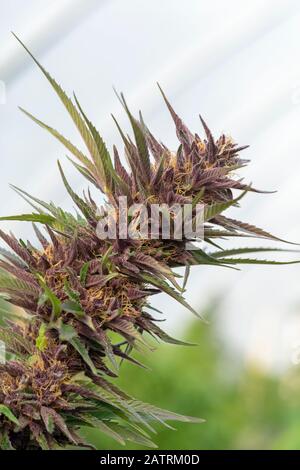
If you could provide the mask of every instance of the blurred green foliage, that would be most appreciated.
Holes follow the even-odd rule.
[[[160,450],[182,449],[300,449],[300,376],[298,368],[294,366],[281,377],[268,376],[252,366],[242,365],[240,360],[229,355],[221,341],[214,332],[213,324],[215,316],[210,312],[211,323],[210,327],[200,321],[192,324],[183,334],[184,339],[200,345],[188,347],[160,344],[153,353],[148,352],[142,360],[151,370],[146,370],[124,363],[121,367],[121,377],[117,381],[118,385],[137,398],[175,412],[204,418],[206,422],[202,424],[175,423],[176,431],[161,427],[154,439]],[[104,450],[123,449],[123,447],[102,434],[87,430],[83,431],[97,447]],[[138,445],[128,443],[128,449],[142,449]]]

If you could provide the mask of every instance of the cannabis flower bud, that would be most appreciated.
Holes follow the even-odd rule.
[[[21,240],[0,230],[0,236],[11,250],[0,248],[0,292],[9,303],[23,310],[15,319],[8,311],[5,317],[5,326],[0,329],[0,338],[6,345],[6,362],[0,366],[0,448],[30,449],[88,445],[79,433],[82,426],[94,427],[123,443],[126,438],[145,445],[152,445],[146,430],[154,430],[149,422],[173,419],[188,421],[200,421],[161,410],[133,399],[114,385],[111,380],[118,375],[119,364],[124,360],[141,365],[131,354],[132,350],[152,349],[149,337],[177,344],[186,344],[171,337],[161,330],[151,312],[150,297],[163,291],[198,315],[183,297],[190,266],[200,264],[221,267],[250,263],[277,264],[281,262],[243,258],[239,255],[272,250],[268,248],[235,248],[225,250],[219,246],[219,240],[249,236],[279,240],[267,232],[252,225],[226,217],[224,211],[237,204],[250,191],[258,191],[235,176],[237,171],[248,162],[238,155],[246,146],[238,147],[231,138],[222,136],[216,141],[201,117],[205,138],[190,132],[162,93],[175,124],[179,147],[175,153],[154,137],[145,124],[141,115],[139,119],[133,117],[123,96],[119,97],[131,124],[135,141],[125,135],[116,122],[124,143],[127,167],[122,163],[118,150],[114,147],[114,163],[99,133],[83,111],[76,97],[74,103],[43,67],[33,58],[63,103],[84,141],[89,152],[88,157],[57,131],[23,110],[27,115],[61,142],[75,158],[72,162],[81,174],[106,196],[105,207],[98,207],[89,190],[81,196],[75,193],[66,178],[60,163],[59,170],[66,189],[80,213],[74,215],[51,203],[47,203],[15,187],[34,209],[34,213],[4,217],[0,220],[20,220],[32,222],[39,245]],[[166,212],[159,212],[154,231],[149,234],[157,206],[171,206],[168,238],[164,232]],[[99,237],[99,227],[105,227],[112,211],[115,229]],[[183,285],[179,285],[177,267],[186,267]],[[198,220],[198,206],[201,207],[201,234],[194,230]],[[189,231],[184,231],[186,220],[185,207],[190,209]],[[130,212],[121,205],[123,199],[136,210]],[[213,251],[207,251],[207,245],[214,246]],[[179,227],[182,237],[175,234]],[[232,193],[236,190],[241,191],[237,196]],[[43,232],[36,224],[44,226]]]

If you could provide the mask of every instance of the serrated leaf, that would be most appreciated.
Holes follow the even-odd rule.
[[[84,287],[85,285],[87,276],[89,267],[89,262],[85,262],[80,271],[80,282]]]
[[[102,432],[118,442],[122,445],[125,445],[125,442],[121,435],[116,431],[112,429],[112,427],[108,421],[107,424],[103,421],[94,416],[86,414],[80,414],[81,419],[88,425]]]
[[[0,339],[6,344],[6,348],[9,349],[15,353],[20,352],[20,353],[24,353],[24,349],[27,353],[31,354],[33,349],[32,344],[31,342],[22,335],[12,330],[8,328],[10,327],[3,327],[5,328],[0,328]]]
[[[143,132],[138,122],[132,115],[128,107],[123,94],[121,94],[121,99],[130,121],[133,131],[138,152],[140,159],[142,174],[141,176],[145,183],[150,183],[151,170],[150,165],[150,157],[147,142]]]
[[[143,446],[146,446],[150,448],[157,448],[157,445],[152,442],[144,433],[140,432],[139,432],[129,423],[124,426],[118,423],[110,422],[109,426],[113,431],[118,433],[122,438],[124,440],[133,442]]]
[[[42,353],[47,348],[48,342],[46,335],[47,327],[48,326],[44,323],[42,323],[39,329],[39,331],[38,335],[36,339],[36,346]]]
[[[74,161],[70,158],[67,156],[68,159],[77,170],[89,181],[94,185],[95,185],[97,189],[99,189],[99,185],[96,180],[92,174],[88,169]]]
[[[281,252],[285,253],[294,252],[299,252],[299,250],[289,250],[277,248],[261,247],[242,247],[242,248],[223,250],[217,252],[211,253],[209,255],[215,258],[221,258],[225,257],[230,256],[245,254],[261,252]]]
[[[39,205],[50,212],[55,218],[57,214],[57,212],[53,209],[57,209],[50,203],[50,204],[40,199],[33,196],[27,192],[20,188],[15,186],[16,185],[10,185],[11,188],[15,191],[24,199],[30,204],[34,206],[35,207],[31,202],[32,201]],[[39,213],[40,213],[44,214],[45,213],[41,210],[37,209]]]
[[[54,423],[53,418],[49,412],[48,413],[48,408],[42,406],[41,409],[41,416],[45,425],[47,431],[51,434],[53,433],[54,429]]]
[[[19,257],[15,254],[1,247],[0,248],[0,255],[7,259],[9,261],[14,265],[22,268],[26,267],[26,265],[20,257]]]
[[[253,234],[256,236],[264,238],[271,239],[275,241],[281,241],[281,242],[290,244],[295,245],[300,245],[297,243],[293,243],[277,237],[266,231],[260,228],[250,224],[242,222],[238,220],[233,219],[223,216],[218,216],[218,222],[220,222],[226,226],[230,227],[231,229],[244,231],[244,232],[248,233]]]
[[[152,418],[162,420],[172,420],[185,422],[198,423],[203,423],[204,421],[203,419],[179,414],[166,410],[162,409],[146,403],[141,402],[135,399],[131,404],[134,408],[134,409],[140,413],[151,416]]]
[[[202,188],[194,198],[193,197],[192,204],[192,208],[195,208],[198,203],[203,199],[203,196],[205,192],[205,188]]]
[[[152,186],[154,186],[160,182],[163,174],[165,161],[166,160],[166,156],[167,155],[163,154],[157,166],[156,165],[155,173],[153,177],[151,182],[152,184]]]
[[[64,284],[64,289],[70,300],[72,300],[80,304],[80,293],[76,290],[75,290],[70,286],[69,282],[65,279]]]
[[[300,260],[294,261],[279,261],[265,260],[245,258],[226,258],[226,263],[231,264],[248,264],[269,265],[284,265],[299,264]]]
[[[93,373],[93,374],[97,375],[98,371],[90,357],[87,349],[78,336],[75,336],[68,340],[69,342],[80,355],[84,361],[89,367]]]
[[[10,291],[14,291],[20,295],[25,293],[31,295],[35,297],[39,295],[39,288],[34,285],[21,279],[12,276],[5,273],[6,274],[0,272],[0,290],[4,291],[7,289]]]
[[[108,248],[101,258],[101,263],[104,268],[106,268],[110,265],[109,264],[110,255],[112,255],[113,248],[112,246]]]
[[[243,198],[248,191],[248,189],[241,193],[237,198],[228,201],[222,202],[214,203],[210,205],[205,205],[204,208],[204,222],[208,221],[212,219],[230,207],[236,204]]]
[[[81,305],[77,302],[73,300],[69,300],[61,304],[62,310],[73,314],[79,319],[83,318],[85,316],[85,312],[82,309]]]
[[[61,321],[58,321],[54,326],[58,329],[60,338],[63,341],[68,341],[68,342],[78,335],[77,334],[77,333],[73,326],[66,324]]]
[[[105,353],[107,357],[111,363],[114,369],[114,370],[118,371],[118,366],[114,352],[111,342],[104,330],[102,330],[98,329],[97,334],[97,341],[98,339],[100,344],[104,349]]]
[[[71,187],[68,182],[66,178],[60,163],[58,160],[58,165],[61,176],[65,187],[67,191],[70,196],[87,220],[92,219],[94,219],[94,214],[92,210],[85,201],[76,194]]]
[[[134,261],[140,265],[145,267],[156,274],[164,276],[167,279],[174,285],[174,287],[180,291],[182,290],[181,286],[176,282],[175,276],[180,277],[174,273],[167,265],[162,262],[158,261],[153,257],[142,253],[139,253],[134,256]]]
[[[153,285],[158,288],[172,297],[180,303],[186,308],[190,311],[196,316],[202,320],[205,321],[198,312],[195,311],[178,292],[161,279],[158,278],[147,273],[140,273],[139,276],[140,277],[147,283],[149,283]]]
[[[157,336],[162,340],[167,343],[178,345],[187,346],[196,346],[196,344],[192,343],[185,342],[180,340],[178,340],[170,336],[165,332],[162,330],[155,324],[151,322],[151,333],[153,333]]]
[[[88,129],[84,121],[81,117],[75,106],[70,98],[66,94],[60,86],[54,79],[38,61],[20,39],[13,33],[13,34],[21,45],[22,45],[40,69],[49,82],[56,93],[62,102],[64,106],[68,112],[79,132],[85,143],[92,157],[93,161],[96,161],[98,156],[98,150],[93,138]]]
[[[23,221],[36,222],[38,223],[51,225],[54,221],[55,223],[55,218],[49,215],[45,214],[37,214],[34,213],[30,214],[26,214],[11,216],[6,216],[0,217],[0,221]]]
[[[123,141],[125,146],[125,155],[129,164],[135,184],[139,189],[142,194],[143,194],[144,189],[139,178],[141,175],[141,170],[139,167],[139,163],[137,160],[137,155],[135,155],[135,150],[136,150],[132,143],[127,139],[115,117],[112,114],[112,117],[115,123]]]
[[[138,330],[134,325],[134,324],[127,320],[122,318],[119,318],[110,323],[110,327],[120,333],[125,337],[129,336],[130,337],[138,341],[142,344],[149,348],[149,346],[144,339],[141,334]]]
[[[61,302],[51,289],[48,287],[44,280],[40,275],[39,277],[39,281],[44,291],[44,294],[42,298],[41,297],[41,302],[45,302],[45,301],[49,300],[52,306],[52,310],[51,321],[53,321],[58,318],[58,317],[61,313],[62,309]]]
[[[41,448],[43,450],[50,450],[50,448],[48,444],[47,440],[44,434],[42,433],[39,434],[34,437]]]
[[[63,144],[80,162],[84,164],[87,169],[92,172],[94,171],[94,167],[91,161],[74,145],[56,130],[35,117],[30,113],[21,107],[18,108],[28,117],[41,127],[48,131],[48,132]]]
[[[77,98],[74,93],[74,97],[79,110],[82,115],[87,126],[93,138],[95,143],[98,150],[97,160],[95,160],[95,164],[105,183],[104,193],[107,193],[108,191],[113,192],[113,182],[121,183],[120,179],[116,173],[112,163],[110,155],[102,138],[97,130],[90,120],[88,119],[81,106]]]
[[[8,431],[4,430],[0,433],[0,449],[3,450],[15,450],[14,447],[13,447],[9,437]]]
[[[19,421],[18,420],[12,412],[6,405],[0,404],[0,414],[4,415],[7,418],[12,422],[17,425],[19,425]]]
[[[191,253],[194,258],[201,264],[214,265],[224,266],[224,264],[222,264],[222,262],[215,258],[210,254],[205,252],[204,250],[197,248],[196,250],[192,250]]]
[[[74,437],[69,430],[62,416],[58,413],[52,408],[47,408],[49,407],[42,406],[41,409],[41,414],[46,426],[47,426],[45,419],[48,420],[48,424],[51,418],[54,424],[72,443],[77,444],[77,442],[74,438]]]

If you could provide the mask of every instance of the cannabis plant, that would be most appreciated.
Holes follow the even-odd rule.
[[[82,175],[105,196],[105,204],[99,208],[89,189],[81,196],[74,192],[59,162],[59,171],[65,187],[77,208],[76,213],[70,213],[52,203],[48,203],[18,188],[13,187],[34,208],[32,213],[4,217],[0,220],[17,220],[33,222],[37,242],[26,242],[0,230],[0,236],[10,250],[0,248],[0,291],[7,302],[19,308],[17,313],[4,312],[0,336],[6,347],[5,361],[0,366],[0,444],[2,449],[50,449],[82,446],[89,448],[80,431],[83,426],[95,428],[122,442],[132,440],[144,446],[153,446],[148,434],[154,431],[152,422],[164,422],[172,419],[198,422],[202,420],[175,414],[138,401],[116,387],[113,381],[123,360],[142,366],[131,352],[154,348],[150,338],[177,344],[186,344],[169,336],[159,327],[150,302],[151,296],[164,292],[198,315],[183,297],[190,267],[199,264],[231,269],[240,264],[282,264],[277,261],[250,259],[240,255],[273,250],[269,248],[233,248],[225,250],[220,245],[221,240],[247,236],[275,240],[280,240],[267,232],[252,225],[225,216],[224,212],[231,207],[238,207],[241,199],[250,191],[258,191],[235,176],[238,170],[248,163],[238,155],[246,146],[240,147],[224,135],[215,140],[203,119],[204,138],[191,132],[177,115],[161,90],[162,95],[173,119],[179,143],[177,151],[173,152],[153,136],[140,114],[138,119],[133,116],[122,94],[118,96],[131,125],[133,138],[124,133],[114,118],[123,140],[127,166],[114,146],[112,158],[101,136],[83,110],[76,96],[72,100],[23,45],[45,76],[65,107],[84,141],[87,153],[79,149],[56,130],[22,109],[25,114],[59,140],[72,155],[71,162]],[[154,237],[122,235],[120,200],[124,196],[129,205],[143,206],[150,224],[153,205],[191,205],[191,236],[187,232],[179,239],[175,235],[173,213],[169,238],[163,237],[164,214],[160,215]],[[114,209],[115,235],[99,236],[98,228],[106,219]],[[192,229],[197,221],[196,207],[202,206],[203,238],[201,244]],[[140,229],[142,223],[142,209],[126,216],[126,223]],[[181,285],[176,267],[185,267],[185,274]],[[212,246],[210,251],[203,247]]]

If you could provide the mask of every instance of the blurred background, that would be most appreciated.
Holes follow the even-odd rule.
[[[170,147],[175,149],[177,145],[173,124],[157,89],[156,82],[161,84],[175,109],[193,131],[203,135],[198,116],[200,112],[216,137],[223,132],[231,135],[241,145],[252,144],[243,154],[252,163],[242,174],[258,188],[278,191],[271,195],[248,195],[239,211],[233,209],[231,215],[262,227],[280,237],[293,241],[300,241],[300,199],[298,194],[300,171],[300,137],[298,129],[300,118],[300,3],[296,0],[253,0],[248,2],[213,0],[167,0],[163,1],[113,0],[12,0],[1,3],[0,38],[0,216],[28,211],[28,206],[8,186],[12,183],[43,199],[72,208],[58,174],[55,160],[60,159],[75,189],[83,189],[85,184],[69,165],[61,145],[26,118],[18,109],[20,105],[80,145],[79,138],[63,108],[39,70],[11,34],[13,29],[70,95],[74,89],[92,121],[96,124],[111,149],[114,142],[121,148],[120,139],[110,116],[111,111],[123,126],[129,128],[112,86],[124,92],[131,109],[136,113],[140,108],[150,129]],[[203,417],[207,423],[200,425],[180,425],[177,432],[160,429],[156,441],[161,449],[244,448],[300,448],[299,406],[300,318],[299,265],[276,267],[245,267],[240,271],[196,267],[192,272],[186,299],[207,316],[210,325],[196,323],[188,312],[164,295],[159,295],[153,304],[166,313],[165,330],[181,339],[192,339],[201,345],[194,348],[161,346],[146,360],[152,369],[152,374],[125,364],[120,382],[139,398],[179,412]],[[15,222],[2,225],[23,237],[32,237],[31,225]],[[113,444],[100,435],[93,437],[100,448],[111,448]]]

